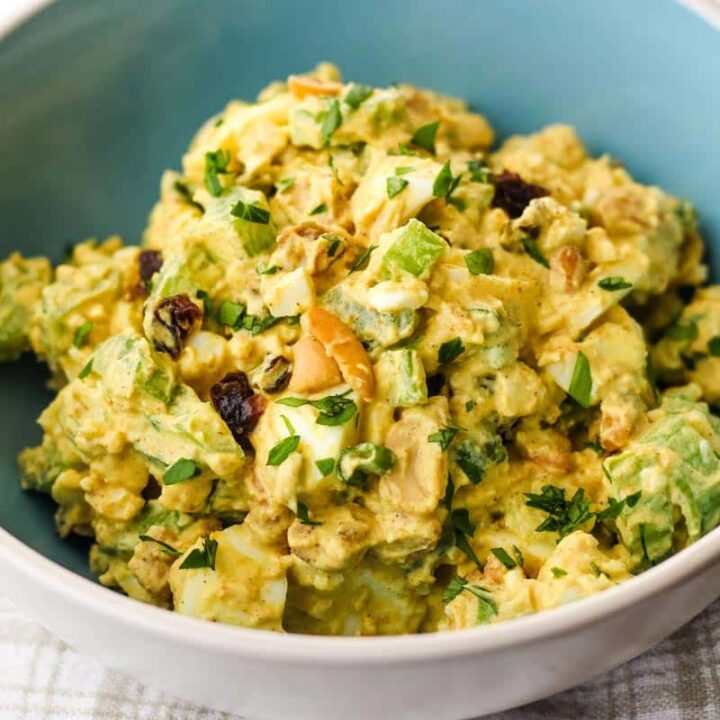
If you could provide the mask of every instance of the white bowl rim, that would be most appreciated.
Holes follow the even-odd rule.
[[[88,614],[106,616],[109,622],[120,622],[157,638],[226,654],[288,662],[299,661],[313,665],[403,664],[408,665],[450,657],[456,658],[565,635],[582,626],[598,623],[655,594],[678,586],[690,576],[701,571],[720,557],[720,526],[684,550],[634,578],[597,594],[557,608],[491,625],[450,632],[378,637],[328,637],[279,633],[220,624],[185,616],[133,600],[75,573],[52,561],[0,528],[0,562],[7,569],[43,587],[49,597],[55,595],[86,610]],[[12,12],[0,18],[0,40],[34,13],[51,4],[53,0],[21,0]],[[711,24],[720,30],[720,5],[711,0],[677,0]]]

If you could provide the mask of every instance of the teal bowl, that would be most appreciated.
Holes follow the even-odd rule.
[[[61,0],[35,13],[0,40],[0,256],[16,249],[59,259],[67,242],[116,233],[136,244],[157,193],[161,170],[176,167],[196,127],[233,97],[251,98],[268,82],[328,59],[340,66],[347,78],[379,85],[401,80],[463,97],[490,119],[500,138],[558,121],[574,124],[592,152],[618,156],[641,182],[655,183],[696,203],[716,280],[720,278],[720,201],[720,35],[688,7],[670,0],[483,0],[377,0],[322,2],[313,0]],[[87,544],[79,539],[60,541],[53,532],[52,502],[20,491],[15,461],[17,451],[41,437],[34,420],[50,398],[44,369],[29,358],[0,368],[0,392],[5,410],[0,417],[0,527],[24,545],[11,545],[27,565],[37,562],[27,548],[87,578]],[[610,666],[606,660],[570,670],[560,679],[487,699],[432,706],[436,718],[494,709],[554,691]],[[208,700],[189,680],[184,694],[229,709],[276,711],[281,706],[241,701],[230,695]],[[610,665],[628,658],[674,628],[668,625],[612,658]],[[291,706],[319,717],[331,717],[298,690]],[[49,565],[33,566],[38,583],[43,574],[69,579]],[[344,715],[357,718],[370,701],[367,697]],[[77,592],[113,594],[85,582]],[[248,637],[242,630],[210,628],[240,638]],[[47,623],[74,640],[74,634],[48,618]],[[712,2],[692,1],[713,16]],[[153,608],[142,609],[143,617],[162,617]],[[404,713],[389,702],[397,717],[426,717]],[[487,637],[504,637],[511,631],[493,630]],[[679,613],[680,621],[691,616],[691,609]],[[279,638],[291,648],[299,640]],[[171,618],[194,628],[192,620]]]

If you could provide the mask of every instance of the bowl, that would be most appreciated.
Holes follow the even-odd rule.
[[[561,120],[575,125],[591,150],[619,156],[641,181],[654,182],[697,203],[711,256],[720,245],[717,167],[720,156],[720,44],[715,30],[689,8],[668,0],[529,3],[525,0],[449,0],[441,6],[428,0],[317,3],[310,0],[182,0],[126,1],[61,0],[16,23],[39,4],[36,0],[13,11],[0,30],[0,156],[0,244],[3,255],[15,248],[60,259],[66,241],[117,232],[137,243],[163,168],[175,166],[194,129],[232,97],[251,97],[269,81],[328,58],[341,66],[347,77],[376,84],[404,80],[468,98],[476,109],[486,113],[501,137]],[[146,606],[101,587],[90,579],[84,541],[58,541],[53,531],[51,502],[20,491],[14,459],[18,449],[39,439],[34,420],[48,400],[44,370],[29,359],[0,369],[0,393],[7,411],[0,418],[0,588],[58,636],[111,666],[174,694],[217,709],[257,717],[458,719],[508,708],[564,689],[631,659],[681,626],[720,595],[720,531],[716,530],[680,554],[619,587],[553,611],[492,626],[441,635],[374,638],[327,638],[283,635],[207,623]],[[720,27],[720,8],[702,0],[691,5]]]

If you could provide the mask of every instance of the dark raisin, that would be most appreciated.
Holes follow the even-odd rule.
[[[549,194],[545,188],[524,181],[518,174],[505,170],[492,178],[495,190],[491,206],[505,210],[511,218],[519,218],[531,200],[545,196]]]
[[[680,285],[677,289],[678,298],[679,297],[683,303],[688,304],[693,301],[697,288],[698,287],[691,285]]]
[[[199,322],[202,316],[202,312],[190,299],[185,293],[164,299],[157,306],[154,311],[154,321],[152,325],[152,341],[157,350],[166,352],[174,358],[179,356],[184,342]]]
[[[251,448],[248,438],[249,433],[254,429],[265,408],[265,403],[262,396],[254,393],[251,387],[246,374],[242,372],[228,373],[222,380],[212,386],[210,392],[212,404],[231,432],[236,441],[247,450]]]
[[[277,393],[286,388],[290,380],[291,374],[291,364],[284,356],[275,356],[265,363],[255,383],[265,392],[270,393]]]
[[[147,483],[145,487],[142,492],[142,497],[146,500],[150,500],[157,499],[161,494],[162,490],[161,486],[154,476],[150,475]]]
[[[426,382],[429,397],[440,395],[443,390],[445,382],[445,379],[441,372],[440,373],[426,377]]]
[[[140,280],[147,288],[153,275],[161,269],[163,262],[161,251],[151,250],[144,250],[138,255],[139,271]]]

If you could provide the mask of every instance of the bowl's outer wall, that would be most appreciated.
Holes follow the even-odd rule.
[[[14,249],[60,258],[67,241],[119,233],[130,242],[138,242],[164,167],[176,167],[196,127],[233,97],[251,98],[268,82],[326,59],[339,63],[348,78],[379,84],[407,81],[465,97],[491,120],[500,135],[531,131],[559,119],[576,125],[591,150],[619,156],[640,180],[657,183],[696,202],[710,245],[720,243],[719,163],[720,153],[720,56],[717,33],[689,11],[669,0],[542,0],[445,0],[376,0],[323,2],[308,0],[122,0],[62,0],[29,20],[0,44],[0,256]],[[59,544],[52,534],[51,505],[18,491],[15,452],[40,437],[32,421],[50,396],[41,389],[41,370],[26,363],[2,369],[0,387],[5,408],[0,421],[0,523],[23,541],[66,566],[87,574],[84,543]]]

